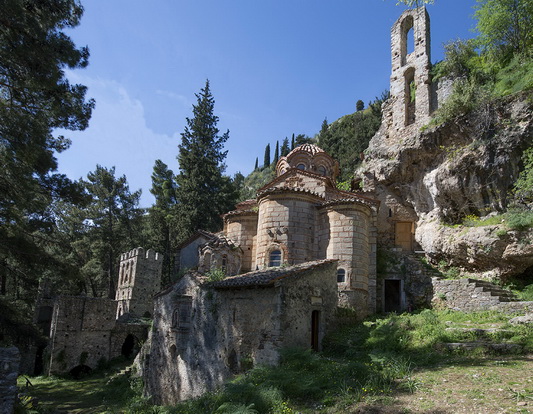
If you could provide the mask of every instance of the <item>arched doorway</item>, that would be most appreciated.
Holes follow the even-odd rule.
[[[138,347],[137,346],[137,341],[134,335],[130,334],[128,334],[123,343],[121,350],[121,355],[122,355],[129,359],[135,355]]]

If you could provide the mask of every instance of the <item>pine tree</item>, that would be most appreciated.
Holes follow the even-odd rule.
[[[276,148],[275,148],[273,164],[276,165],[279,159],[279,143],[280,142],[276,141]]]
[[[358,100],[356,103],[356,111],[358,112],[364,109],[364,102],[362,100]]]
[[[265,148],[263,168],[268,168],[270,165],[271,164],[270,159],[270,144],[266,144],[268,145]]]
[[[176,178],[177,190],[178,215],[180,219],[178,231],[182,241],[198,229],[204,229],[210,231],[217,231],[221,229],[222,223],[221,215],[232,208],[237,197],[236,191],[230,178],[223,175],[225,168],[224,161],[228,152],[222,150],[229,136],[229,130],[220,136],[217,126],[219,118],[214,115],[214,99],[211,94],[209,81],[207,80],[204,88],[197,95],[197,104],[193,106],[193,118],[186,118],[187,124],[183,133],[178,156],[180,171]]]
[[[52,208],[59,199],[79,201],[82,196],[81,187],[56,172],[58,164],[54,154],[68,148],[70,141],[64,137],[51,134],[55,129],[84,130],[87,126],[95,102],[85,100],[86,86],[69,84],[65,76],[65,69],[84,68],[88,63],[88,48],[77,48],[63,30],[75,28],[79,23],[84,8],[75,0],[26,1],[12,0],[2,2],[0,28],[0,166],[0,286],[7,286],[9,291],[0,296],[0,314],[8,318],[17,316],[2,311],[7,299],[17,300],[16,310],[21,311],[33,306],[39,278],[48,269],[62,278],[61,255],[56,256],[49,247],[56,228]],[[4,327],[13,325],[3,317],[0,323],[0,335],[14,333],[4,331]]]
[[[96,170],[87,174],[87,179],[84,183],[92,200],[87,210],[87,219],[91,224],[88,236],[91,247],[91,253],[95,261],[99,266],[100,274],[97,281],[93,281],[92,285],[93,295],[98,297],[102,292],[106,284],[109,297],[114,298],[115,290],[115,283],[118,278],[118,267],[117,258],[119,254],[136,246],[142,212],[138,207],[141,191],[130,192],[126,177],[115,177],[115,167],[108,169],[97,164]],[[98,274],[96,268],[93,273]]]

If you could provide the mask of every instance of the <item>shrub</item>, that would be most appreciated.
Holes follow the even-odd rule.
[[[510,229],[515,230],[526,230],[533,227],[533,211],[529,210],[521,209],[512,209],[507,212],[505,216],[506,220],[506,224]]]
[[[213,282],[220,281],[226,278],[226,274],[224,270],[221,268],[216,268],[211,270],[205,274],[208,278],[208,282]]]

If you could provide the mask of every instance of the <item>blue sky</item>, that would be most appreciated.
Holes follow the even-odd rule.
[[[220,131],[231,130],[227,145],[227,174],[252,172],[256,156],[261,164],[266,144],[300,133],[312,136],[318,132],[324,118],[331,122],[346,114],[354,112],[356,100],[362,99],[366,104],[388,88],[390,72],[390,28],[404,9],[392,0],[223,0],[84,0],[85,12],[80,26],[67,32],[78,46],[88,45],[91,53],[88,69],[67,72],[71,81],[89,86],[88,96],[97,101],[88,130],[66,134],[74,141],[71,148],[58,155],[60,171],[75,179],[85,176],[99,164],[108,167],[116,166],[116,175],[126,175],[132,191],[142,188],[141,206],[148,207],[153,201],[150,176],[156,159],[161,159],[176,173],[180,170],[176,159],[181,133],[196,101],[195,95],[210,79]],[[436,0],[436,4],[427,6],[431,20],[432,62],[443,59],[443,43],[449,40],[472,37],[474,0]]]

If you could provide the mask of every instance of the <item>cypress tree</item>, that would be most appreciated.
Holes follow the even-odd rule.
[[[270,144],[267,144],[266,148],[265,146],[264,161],[263,167],[265,168],[269,167],[271,163],[270,160]]]
[[[258,157],[256,157],[254,169],[254,171],[258,169]]]
[[[291,152],[295,147],[295,136],[293,132],[291,140]]]
[[[289,144],[287,136],[283,141],[281,149],[281,156],[286,156],[290,151]]]
[[[229,130],[219,136],[217,125],[219,118],[214,115],[214,99],[211,94],[209,81],[207,80],[204,88],[197,95],[197,104],[193,106],[193,118],[187,118],[185,130],[181,135],[182,139],[179,149],[178,157],[180,172],[176,177],[177,191],[178,216],[180,220],[178,232],[182,241],[198,229],[204,229],[210,231],[218,231],[222,226],[221,215],[231,209],[237,197],[236,191],[230,178],[223,175],[226,167],[224,161],[228,152],[222,150],[229,137]]]
[[[276,165],[279,159],[279,143],[280,142],[276,141],[276,146],[274,156],[273,164]]]

